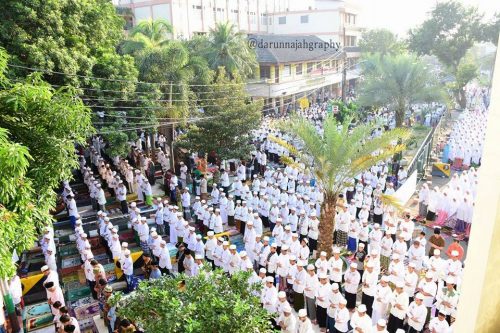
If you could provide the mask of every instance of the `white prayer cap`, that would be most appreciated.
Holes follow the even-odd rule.
[[[217,208],[216,207],[215,212],[220,212],[220,210],[221,209]]]
[[[239,254],[240,257],[245,257],[247,255],[246,251],[241,251]]]
[[[195,228],[193,227],[189,227],[189,231],[190,231],[194,232],[195,230]]]
[[[332,290],[339,290],[339,284],[337,283],[333,283],[332,286]]]
[[[458,256],[459,254],[459,252],[455,250],[454,249],[451,253],[451,256]]]
[[[82,233],[81,236],[82,238],[86,238],[87,236],[87,234],[86,233]]]
[[[195,260],[203,260],[203,256],[199,254],[196,254],[195,256]]]
[[[220,237],[219,236],[218,241],[223,242],[224,242],[224,238],[222,237]]]
[[[416,268],[416,264],[414,262],[410,262],[408,265],[409,267]]]
[[[279,293],[278,291],[278,298],[286,298],[286,293],[284,291],[280,291]]]
[[[291,230],[291,228],[288,224],[287,227],[286,225],[284,229],[288,231],[289,230]]]
[[[360,304],[359,306],[358,304],[357,311],[362,312],[366,312],[367,310],[365,305],[364,304]]]
[[[387,326],[385,325],[387,324],[385,319],[380,319],[377,321],[377,325],[383,327]]]
[[[253,267],[252,263],[248,262],[247,263],[246,268],[248,269],[252,269],[253,271]]]
[[[308,316],[307,315],[307,310],[305,309],[300,309],[298,313],[298,316],[303,318],[304,317]]]
[[[152,237],[154,237],[158,236],[158,233],[156,231],[152,231],[151,234]]]
[[[199,239],[203,239],[202,238],[201,234],[197,234],[196,237],[196,239],[201,240]]]
[[[299,260],[297,263],[297,265],[303,267],[307,266],[307,261],[303,260]]]
[[[44,272],[50,269],[49,268],[47,265],[45,265],[41,267],[41,271]]]
[[[366,263],[367,268],[373,268],[374,266],[373,262],[372,261],[368,261],[367,265]]]
[[[340,304],[346,305],[347,304],[347,300],[345,298],[341,298],[339,301]]]
[[[379,229],[380,227],[381,226],[377,223],[375,223],[374,226],[375,229]]]
[[[288,250],[289,248],[289,246],[285,244],[284,246],[283,244],[281,249],[284,250]]]
[[[236,245],[232,244],[233,245],[230,245],[229,249],[232,250],[236,250]]]
[[[418,294],[414,297],[417,299],[423,300],[424,298],[423,294],[419,293],[416,293]]]
[[[267,278],[266,276],[266,282],[269,282],[274,283],[274,278],[272,276],[268,276]]]
[[[184,220],[183,222],[183,226],[186,227],[190,226],[189,225],[189,223],[188,222]]]
[[[166,246],[164,245],[166,245],[166,241],[162,240],[161,242],[160,240],[160,245]]]
[[[381,281],[385,282],[389,282],[389,276],[384,275],[383,277],[382,275]]]
[[[105,222],[109,222],[110,221],[109,217],[105,217],[104,220]]]
[[[253,222],[252,221],[248,221],[247,224],[247,226],[253,226]]]
[[[433,276],[432,272],[429,271],[425,274],[425,278],[429,278],[427,279],[433,278]]]
[[[229,246],[229,242],[227,241],[223,241],[223,246]]]
[[[269,241],[270,240],[268,236],[265,236],[263,239],[263,241]]]
[[[397,254],[393,254],[392,257],[393,260],[399,260],[400,258],[401,257]]]
[[[320,256],[325,256],[328,254],[324,251],[323,250],[320,254]]]
[[[120,246],[127,248],[128,248],[128,245],[130,245],[126,242],[122,242],[122,245]]]
[[[309,214],[311,218],[312,217],[316,217],[316,212],[312,211],[314,212],[312,212]]]
[[[397,281],[395,284],[396,288],[402,288],[404,287],[404,283],[401,281]]]
[[[436,255],[440,255],[441,251],[438,249],[434,249],[433,254]]]
[[[255,236],[256,238],[260,238],[263,236],[260,234],[256,234]]]
[[[358,267],[356,263],[354,263],[354,262],[350,264],[350,268],[356,268],[357,270],[357,266]]]
[[[141,216],[141,221],[146,222],[147,220],[147,219],[144,215],[142,218]]]
[[[117,233],[118,232],[117,228],[114,227],[110,230],[114,233]]]
[[[100,210],[97,212],[97,215],[102,215],[103,212]]]
[[[320,279],[327,279],[328,277],[326,273],[320,273],[318,277]]]
[[[276,219],[276,223],[279,223],[277,222],[282,223],[282,218],[277,217],[279,218]]]
[[[335,253],[340,254],[340,249],[336,247],[333,249],[333,253],[335,254],[337,254]]]
[[[307,266],[307,270],[314,270],[315,268],[315,266],[311,264],[310,264],[308,265]]]
[[[291,311],[291,307],[287,302],[283,308],[283,312],[287,313],[291,313],[292,309]]]
[[[259,274],[260,273],[266,274],[267,272],[268,271],[264,268],[260,268],[259,270]]]
[[[179,212],[177,213],[176,214],[177,217],[182,217],[182,212]]]
[[[209,210],[210,211],[214,211],[214,208],[213,207],[209,207],[208,211]]]
[[[123,252],[125,256],[130,255],[130,250],[126,249],[128,250],[126,250]]]
[[[455,279],[453,277],[449,276],[448,278],[447,276],[446,283],[447,284],[455,284]]]
[[[371,250],[373,251],[369,254],[374,255],[376,255],[374,256],[378,255],[378,250]]]
[[[292,233],[292,237],[298,238],[300,236],[296,233]]]

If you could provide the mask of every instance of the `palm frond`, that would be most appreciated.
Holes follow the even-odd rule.
[[[392,195],[384,194],[379,195],[379,199],[385,207],[392,207],[396,209],[398,211],[402,211],[405,209],[404,205],[399,199]]]

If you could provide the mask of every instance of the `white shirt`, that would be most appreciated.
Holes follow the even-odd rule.
[[[416,330],[420,332],[423,328],[427,314],[427,310],[423,303],[421,305],[417,305],[416,302],[412,302],[409,307],[408,310],[407,316],[408,320],[408,324]]]
[[[409,300],[408,293],[407,295],[404,291],[399,294],[395,291],[394,291],[391,296],[391,302],[390,300],[391,308],[390,313],[394,316],[400,319],[404,319],[406,312],[408,308]],[[396,306],[398,304],[403,308],[399,310]]]
[[[449,325],[445,319],[441,320],[440,321],[439,317],[435,317],[430,321],[429,325],[429,329],[431,333],[449,333],[450,326]]]
[[[344,288],[346,292],[353,294],[357,294],[357,290],[360,282],[360,274],[357,270],[353,271],[349,270],[345,273],[344,277],[345,281]]]

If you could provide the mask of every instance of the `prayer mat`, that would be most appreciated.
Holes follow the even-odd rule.
[[[51,314],[46,314],[41,316],[30,318],[26,320],[26,332],[30,332],[34,330],[53,325],[53,315]]]
[[[100,310],[98,302],[94,302],[94,303],[89,304],[78,307],[74,309],[76,319],[79,320],[90,318],[92,318],[96,315],[99,314]]]
[[[82,287],[82,283],[81,285],[80,281],[71,281],[69,282],[64,284],[64,287],[66,290],[77,289]]]
[[[50,307],[47,302],[43,302],[45,303],[41,303],[29,305],[28,304],[25,308],[25,317],[28,318],[36,317],[48,314],[51,314],[51,310]]]
[[[102,253],[104,254],[94,255],[94,259],[99,262],[106,260],[108,260],[109,259],[107,254],[106,253]]]
[[[64,275],[63,274],[62,281],[65,284],[74,281],[79,281],[79,278],[78,273],[74,273],[76,272]]]
[[[113,289],[113,291],[121,291],[126,289],[127,287],[126,281],[114,281],[109,283],[110,285]]]
[[[30,333],[54,333],[54,327],[51,325],[48,326],[43,328],[32,330],[34,331],[30,331]]]
[[[95,302],[95,300],[90,296],[89,296],[77,300],[73,302],[70,302],[70,305],[71,309],[75,309],[75,308],[84,306]]]
[[[71,302],[88,296],[92,293],[91,292],[88,286],[84,286],[84,287],[67,291],[67,299]]]
[[[97,332],[93,318],[91,317],[92,318],[81,319],[83,320],[78,320],[78,324],[79,322],[81,332]]]
[[[80,255],[73,255],[62,259],[61,266],[63,273],[65,269],[71,268],[77,266],[81,266],[82,264]]]
[[[59,253],[60,257],[67,257],[73,255],[78,254],[78,249],[77,249],[75,244],[68,244],[70,245],[65,245],[60,247],[59,249]]]

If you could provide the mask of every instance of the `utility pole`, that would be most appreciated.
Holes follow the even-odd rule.
[[[347,61],[346,51],[345,46],[346,48],[346,43],[345,26],[343,26],[343,62],[342,81],[341,91],[342,95],[342,101],[345,105],[346,101],[346,74],[347,68],[346,59]]]

